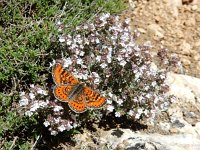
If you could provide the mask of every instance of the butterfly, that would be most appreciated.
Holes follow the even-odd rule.
[[[98,108],[103,106],[106,102],[106,98],[102,96],[98,93],[94,91],[90,88],[84,85],[84,83],[79,82],[79,80],[74,77],[70,72],[63,68],[63,66],[61,63],[57,63],[53,66],[52,71],[52,76],[55,83],[54,90],[53,88],[54,95],[57,99],[63,102],[67,102],[70,109],[77,113],[82,113],[88,109],[86,108]]]

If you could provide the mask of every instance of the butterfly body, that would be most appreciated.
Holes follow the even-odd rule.
[[[84,86],[84,84],[79,82],[73,75],[63,68],[61,64],[59,63],[58,63],[53,67],[52,74],[53,78],[56,85],[54,88],[54,94],[57,99],[63,102],[67,102],[69,106],[73,111],[77,113],[81,113],[87,110],[87,108],[97,108],[101,107],[106,103],[106,99],[103,97],[98,93],[92,90],[91,88]]]

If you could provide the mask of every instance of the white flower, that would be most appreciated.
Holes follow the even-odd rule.
[[[73,128],[79,127],[78,126],[78,125],[75,121],[73,124]]]
[[[134,112],[135,111],[129,110],[128,115],[133,116]]]
[[[61,36],[60,38],[59,36],[59,42],[62,42],[60,43],[65,42],[65,38]]]
[[[25,92],[20,92],[20,97],[24,96],[25,94]]]
[[[53,110],[55,111],[53,112],[58,112],[64,108],[60,106],[55,106]]]
[[[107,99],[107,104],[112,104],[112,101],[109,99]]]
[[[120,106],[123,102],[123,100],[122,99],[118,99],[117,102],[118,105]]]
[[[50,125],[49,121],[45,120],[45,122],[43,123],[45,127],[48,127]]]
[[[26,110],[25,115],[31,117],[29,116],[33,115],[33,112],[29,111],[27,111]]]
[[[35,87],[34,84],[31,84],[30,87],[33,88]]]
[[[36,103],[34,103],[31,107],[30,111],[32,112],[36,111],[39,107],[39,105],[37,101]]]
[[[107,108],[108,111],[113,112],[114,108],[112,105],[108,105]]]
[[[64,125],[62,125],[58,127],[58,129],[60,132],[64,132],[62,131],[66,130]]]
[[[44,107],[48,105],[49,101],[48,100],[46,101],[39,101],[38,104],[39,107]]]
[[[131,20],[129,19],[131,18],[127,18],[126,20],[125,18],[125,23],[129,24]]]
[[[100,17],[99,19],[102,21],[106,21],[107,18],[111,16],[110,15],[109,13],[104,14],[104,12]]]
[[[84,51],[80,51],[79,55],[82,56],[84,56],[85,52]]]
[[[143,110],[142,109],[138,109],[137,112],[136,117],[135,115],[136,120],[137,118],[138,120],[143,112]]]
[[[40,88],[38,88],[37,91],[38,94],[47,95],[47,91],[43,90]]]
[[[72,64],[71,58],[67,57],[69,58],[63,59],[64,61],[64,65],[63,66],[64,68],[67,67]]]
[[[58,134],[58,132],[54,130],[52,130],[51,133],[51,135],[55,135],[54,136]]]
[[[158,84],[157,83],[156,81],[153,81],[151,85],[154,87]]]
[[[121,55],[120,54],[117,58],[118,61],[122,61],[123,59]]]
[[[107,57],[106,55],[107,59],[107,62],[110,63],[111,63],[112,57],[112,48],[109,47],[108,49],[109,51]]]
[[[104,69],[106,66],[107,68],[107,64],[103,63],[99,66]]]
[[[35,96],[32,92],[30,93],[29,94],[30,99],[32,99],[32,101],[35,97]]]
[[[54,59],[52,63],[50,63],[49,67],[51,67],[55,65],[56,63],[56,61]]]
[[[96,41],[96,44],[100,43],[100,41],[97,37],[95,41]]]
[[[25,97],[23,97],[19,102],[20,107],[21,106],[25,106],[28,105],[28,99]]]
[[[127,62],[124,60],[122,60],[122,62],[121,60],[119,64],[124,67],[125,66]]]
[[[60,117],[56,118],[54,118],[55,123],[58,124],[60,121]]]
[[[139,119],[141,115],[142,114],[137,113],[135,116],[136,119]]]
[[[113,96],[114,95],[110,92],[109,91],[108,95],[111,99]]]
[[[78,60],[77,58],[77,64],[83,64],[83,60],[79,58]]]
[[[115,117],[120,117],[121,116],[120,112],[115,112]]]
[[[97,62],[100,62],[101,58],[101,56],[97,56],[96,59]]]

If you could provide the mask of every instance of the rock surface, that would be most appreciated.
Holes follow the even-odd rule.
[[[133,29],[137,29],[142,33],[138,42],[151,41],[155,51],[159,50],[161,45],[166,48],[168,48],[171,53],[175,53],[179,56],[184,67],[184,73],[193,76],[200,77],[200,38],[199,40],[200,34],[200,1],[198,0],[146,0],[134,1],[136,0],[129,0],[130,9],[127,10],[122,16],[125,18],[131,18],[132,20],[131,24]]]

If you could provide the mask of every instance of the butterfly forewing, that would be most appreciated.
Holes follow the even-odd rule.
[[[61,64],[57,63],[57,65],[56,63],[52,70],[52,73],[55,84],[59,85],[64,84],[78,84],[79,82],[72,74],[64,69],[63,68]]]
[[[98,93],[94,91],[90,88],[89,87],[85,87],[84,89],[84,93],[86,101],[86,103],[87,107],[96,108],[102,107],[106,102],[106,98],[103,97]]]

